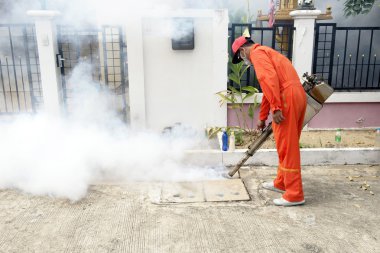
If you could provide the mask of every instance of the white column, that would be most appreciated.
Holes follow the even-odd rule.
[[[224,89],[225,89],[225,85],[228,81],[228,75],[226,67],[228,63],[228,43],[223,43],[224,41],[228,41],[228,26],[229,20],[228,15],[228,11],[223,9],[219,10],[215,10],[213,18],[213,56],[212,60],[213,64],[213,82],[210,84],[213,85],[213,93],[209,95],[211,95],[212,104],[214,109],[213,117],[207,125],[227,126],[227,103],[222,106],[216,106],[219,102],[219,97],[214,94]],[[224,85],[224,87],[220,85]]]
[[[140,128],[140,127],[144,128],[146,125],[146,114],[145,91],[144,66],[144,53],[143,46],[142,23],[142,17],[139,15],[134,15],[129,18],[126,27],[127,55],[128,67],[129,88],[130,114],[130,122],[132,127]]]
[[[293,43],[293,65],[297,71],[300,78],[302,78],[303,73],[307,72],[310,74],[312,70],[312,64],[314,48],[314,33],[315,21],[317,17],[321,12],[320,10],[297,10],[290,12],[290,16],[292,16],[294,20],[294,26],[296,29],[294,34]]]
[[[54,17],[58,16],[59,12],[55,11],[41,10],[31,10],[26,13],[35,19],[35,27],[39,57],[41,81],[44,103],[44,111],[51,115],[59,115],[61,111],[62,95],[62,88],[60,76],[60,70],[57,66],[56,61],[56,55],[58,54],[58,50],[56,38],[56,28],[53,21]]]

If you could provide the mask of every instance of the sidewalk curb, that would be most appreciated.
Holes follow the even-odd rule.
[[[305,148],[301,150],[301,162],[303,166],[312,165],[343,165],[366,164],[380,164],[380,148],[339,148],[341,149],[333,148]],[[225,152],[217,150],[187,150],[184,158],[185,162],[202,166],[215,166],[219,165],[230,166],[234,165],[245,155],[246,149],[238,149],[231,152]],[[278,166],[278,158],[276,149],[261,149],[256,152],[253,157],[249,158],[245,165],[253,165],[274,166]]]

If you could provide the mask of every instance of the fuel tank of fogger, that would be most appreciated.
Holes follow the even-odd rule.
[[[307,92],[305,88],[307,99],[307,106],[303,125],[305,126],[305,125],[309,123],[312,118],[322,109],[324,103],[331,95],[334,91],[332,87],[325,83],[321,83],[316,85],[308,91]]]

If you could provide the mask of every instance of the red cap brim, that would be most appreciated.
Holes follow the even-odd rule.
[[[241,36],[236,39],[235,40],[232,45],[232,51],[234,54],[232,61],[233,64],[236,64],[242,61],[243,60],[240,56],[239,50],[244,44],[250,40],[251,39],[244,36]]]
[[[234,55],[232,59],[232,63],[235,64],[239,63],[244,60],[240,57],[240,54],[239,49]]]

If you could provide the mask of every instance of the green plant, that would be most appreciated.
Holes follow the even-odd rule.
[[[229,62],[229,67],[231,71],[228,77],[235,85],[233,86],[229,85],[227,90],[221,91],[216,94],[220,97],[220,105],[227,103],[229,103],[229,108],[233,109],[237,118],[239,126],[243,131],[251,136],[255,133],[255,129],[249,126],[254,126],[254,112],[257,107],[257,100],[256,93],[259,91],[255,88],[250,86],[242,87],[241,80],[244,75],[248,70],[249,66],[245,66],[243,62],[237,64],[233,64],[230,57]],[[250,96],[254,98],[254,103],[251,103],[246,106],[247,100]]]
[[[299,148],[312,148],[315,146],[307,144],[300,142],[299,143]]]
[[[238,145],[242,145],[244,141],[243,140],[243,131],[240,129],[235,129],[237,130],[233,130],[235,137],[235,144]]]
[[[220,132],[224,129],[225,129],[228,135],[231,136],[231,133],[234,132],[235,138],[235,144],[238,145],[242,145],[243,143],[243,132],[240,127],[224,127],[226,128],[220,127],[210,127],[206,128],[206,135],[209,139],[216,138],[218,133],[219,132]]]
[[[375,0],[346,0],[344,4],[344,14],[346,17],[351,16],[355,16],[361,14],[366,14],[370,12],[375,2]]]
[[[210,139],[216,137],[218,132],[222,131],[222,127],[208,127],[204,130],[206,131],[206,136]]]

